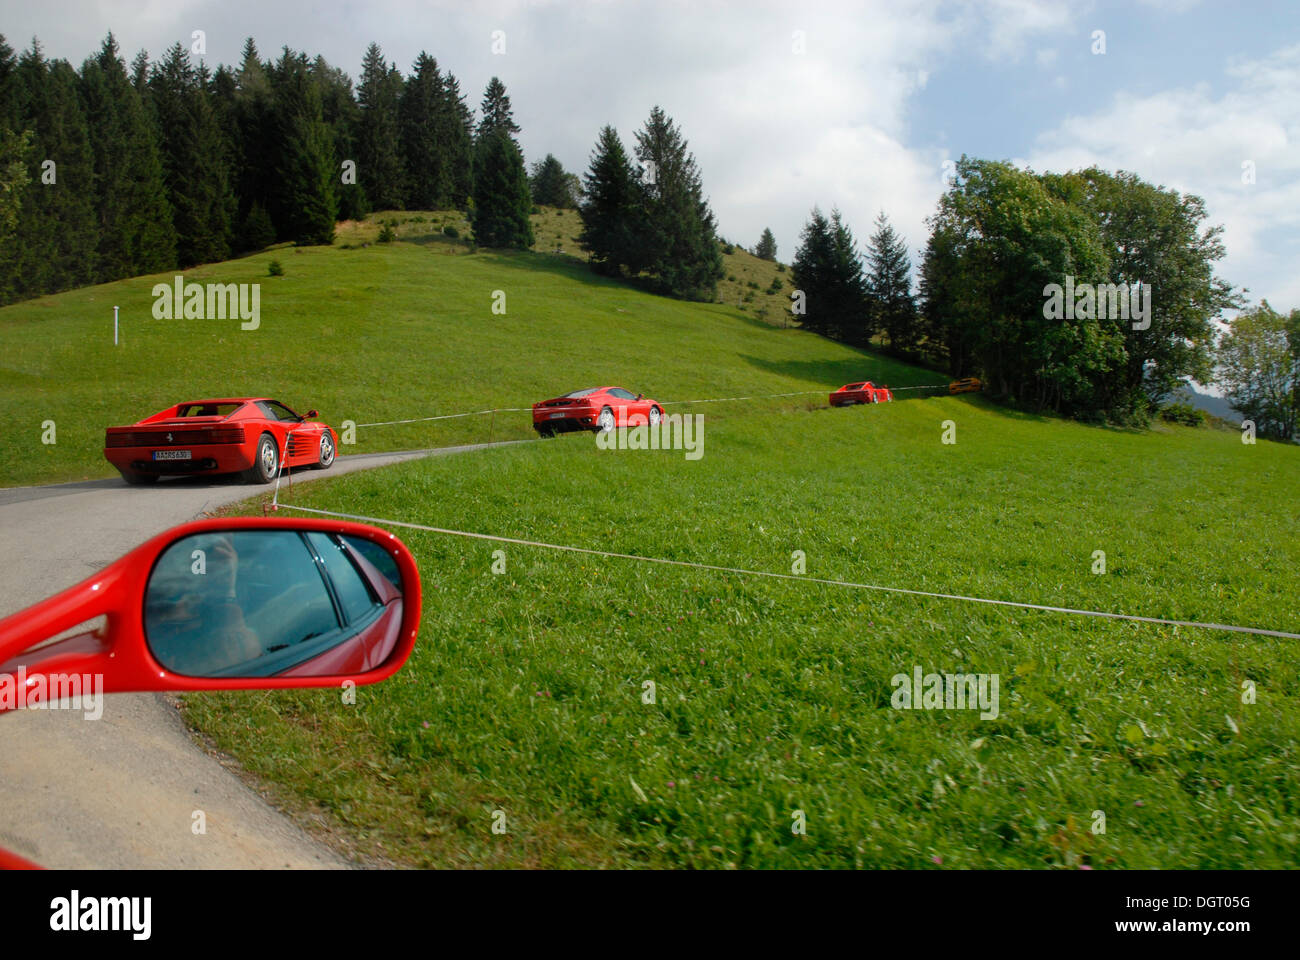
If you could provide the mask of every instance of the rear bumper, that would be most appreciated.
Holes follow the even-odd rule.
[[[187,448],[192,456],[187,460],[154,460],[155,451],[171,451],[178,448],[162,447],[116,447],[103,449],[106,459],[120,470],[165,475],[207,473],[217,474],[244,471],[252,466],[251,456],[239,446],[229,445],[194,445]]]
[[[600,411],[588,406],[567,406],[563,407],[534,407],[533,412],[533,427],[539,432],[549,431],[566,432],[594,429]]]

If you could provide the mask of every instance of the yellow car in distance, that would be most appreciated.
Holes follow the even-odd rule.
[[[982,382],[977,378],[972,377],[970,378],[965,378],[954,381],[949,384],[949,390],[950,394],[955,394],[969,392],[977,392],[982,390]]]

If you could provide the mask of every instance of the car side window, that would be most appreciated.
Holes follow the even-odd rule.
[[[283,421],[297,422],[299,418],[296,414],[280,403],[273,401],[269,401],[266,405],[270,411],[273,418]]]
[[[348,622],[352,623],[368,614],[378,601],[340,542],[328,534],[317,532],[308,532],[307,538],[323,562]]]
[[[624,389],[620,388],[615,388],[610,391],[611,395],[621,399],[635,399],[635,395]]]

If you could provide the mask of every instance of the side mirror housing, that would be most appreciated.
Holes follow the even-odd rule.
[[[405,663],[415,643],[421,607],[420,575],[408,548],[393,534],[364,524],[290,518],[231,518],[188,523],[155,537],[76,586],[0,621],[0,692],[16,692],[24,704],[0,695],[0,712],[58,695],[60,677],[94,677],[101,692],[317,687],[375,683],[393,674]],[[47,642],[52,637],[102,615],[108,622],[103,630]]]

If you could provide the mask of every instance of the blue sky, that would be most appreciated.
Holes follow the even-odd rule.
[[[252,34],[265,57],[287,45],[323,56],[356,77],[366,44],[373,38],[404,73],[422,49],[456,74],[473,107],[493,74],[506,83],[529,161],[553,151],[569,168],[585,169],[598,129],[612,122],[627,143],[657,102],[680,124],[696,156],[723,236],[750,247],[766,225],[775,232],[780,259],[789,261],[810,207],[838,207],[862,241],[879,211],[886,210],[919,259],[929,216],[942,189],[943,164],[964,153],[1061,171],[1094,163],[1205,197],[1212,223],[1224,224],[1228,252],[1219,274],[1284,309],[1300,304],[1300,3],[1151,0],[1123,3],[1006,0],[897,3],[519,2],[263,2],[259,0],[71,0],[67,3],[11,5],[0,28],[16,49],[38,34],[47,54],[80,63],[112,28],[128,61],[142,47],[153,55],[203,29],[209,64],[237,62],[244,38]],[[1105,54],[1094,53],[1094,30],[1105,31]],[[1242,162],[1254,164],[1255,183],[1242,183]],[[504,32],[505,52],[492,50],[496,30]]]

